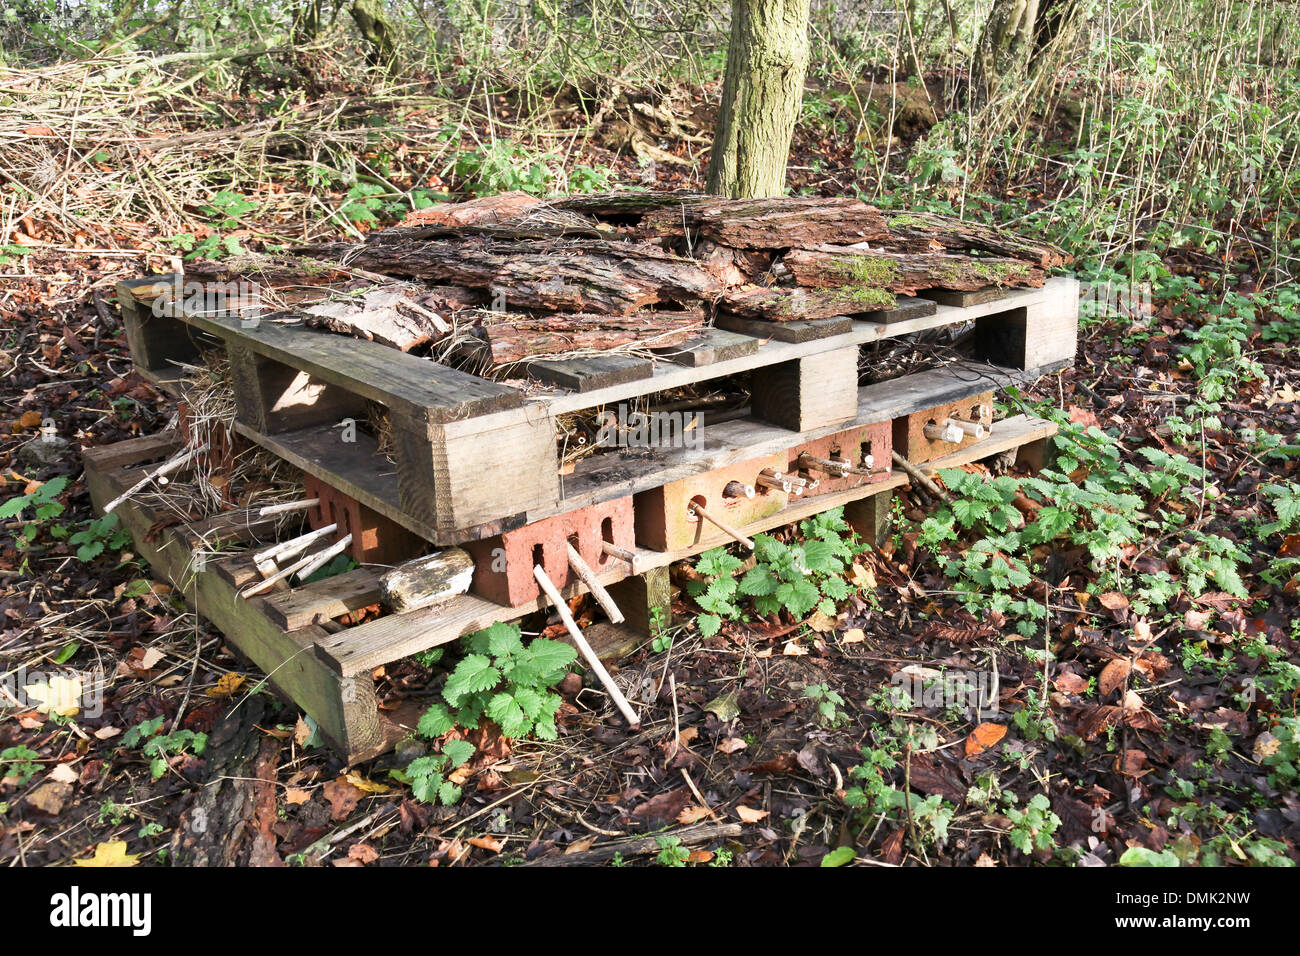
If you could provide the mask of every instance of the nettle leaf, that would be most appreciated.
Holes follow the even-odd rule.
[[[535,638],[528,646],[520,658],[527,663],[529,670],[538,677],[532,683],[551,684],[558,680],[577,657],[577,652],[571,645],[543,638]]]
[[[543,740],[554,740],[558,738],[558,732],[556,727],[554,713],[542,715],[535,723],[533,730],[533,735],[537,738]]]
[[[502,674],[494,667],[490,658],[479,654],[469,654],[464,657],[448,679],[444,687],[443,696],[456,707],[467,695],[491,689],[499,683]]]
[[[706,613],[698,616],[696,622],[701,635],[706,638],[712,637],[718,633],[722,624],[722,618],[715,614]]]
[[[823,594],[835,601],[842,601],[848,598],[852,592],[852,588],[845,579],[838,577],[831,577],[822,583],[821,589]]]
[[[518,653],[523,650],[523,644],[518,627],[499,622],[486,629],[488,652],[495,657],[501,657]]]
[[[453,784],[449,780],[442,783],[438,789],[438,796],[442,803],[449,806],[456,803],[460,800],[462,793],[462,788]]]
[[[523,686],[514,687],[513,694],[514,698],[529,720],[535,720],[541,714],[546,701],[542,693],[531,687]]]
[[[739,592],[745,595],[750,596],[771,595],[776,589],[780,581],[771,572],[770,568],[765,565],[756,565],[743,576],[739,583]]]
[[[774,595],[790,612],[794,617],[801,617],[808,613],[821,599],[820,591],[810,582],[806,581],[795,581],[781,584]]]
[[[443,747],[443,754],[447,759],[451,769],[458,768],[471,758],[476,750],[475,746],[467,741],[457,739],[447,741]]]
[[[701,574],[712,577],[732,574],[741,567],[742,563],[739,559],[730,554],[723,548],[715,548],[701,554],[696,563],[696,570]]]
[[[411,779],[412,793],[417,800],[427,803],[437,803],[439,795],[439,791],[444,783],[444,778],[441,772],[435,772],[424,775],[413,775],[409,767],[407,772]]]
[[[498,693],[489,702],[486,712],[489,718],[496,722],[501,728],[503,734],[508,737],[518,737],[527,733],[530,722],[519,704],[511,694],[505,693]]]
[[[452,729],[453,725],[452,717],[445,706],[441,704],[433,704],[421,717],[417,725],[417,733],[422,736],[430,738],[435,738],[447,733]]]
[[[827,542],[817,539],[805,541],[803,547],[804,565],[808,570],[825,572],[834,569],[836,559],[834,551]]]
[[[968,528],[985,519],[989,514],[988,505],[980,501],[966,498],[958,498],[952,503],[951,508],[954,516],[961,525]]]
[[[422,777],[428,777],[435,774],[441,774],[446,758],[440,755],[427,755],[416,759],[409,764],[405,771],[405,775],[412,780]]]

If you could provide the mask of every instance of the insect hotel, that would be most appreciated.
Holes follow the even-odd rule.
[[[555,611],[630,723],[639,718],[609,681],[569,604],[584,593],[621,634],[648,635],[671,622],[670,564],[722,544],[752,549],[752,536],[839,506],[861,535],[876,541],[888,519],[890,492],[935,470],[999,456],[1039,465],[1055,426],[1027,415],[996,419],[994,392],[1070,365],[1076,348],[1078,283],[1049,273],[1066,261],[1058,249],[997,230],[925,214],[887,213],[854,199],[725,200],[704,196],[625,193],[542,201],[518,193],[424,210],[360,243],[310,246],[289,257],[247,257],[125,283],[117,290],[136,370],[179,401],[175,428],[85,452],[86,475],[98,511],[118,513],[140,553],[352,761],[369,758],[409,732],[400,714],[376,708],[376,669],[505,620]]]

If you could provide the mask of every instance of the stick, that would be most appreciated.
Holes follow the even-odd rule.
[[[540,586],[555,607],[575,644],[615,704],[628,722],[630,729],[634,730],[639,729],[640,719],[613,680],[581,632],[561,594],[541,566],[535,564],[533,573]]]
[[[983,439],[986,435],[986,431],[985,426],[979,422],[966,421],[950,417],[945,424],[954,425],[962,431],[965,435],[969,435],[977,440]]]
[[[743,497],[747,499],[752,499],[756,493],[754,486],[733,480],[727,483],[723,490],[723,498],[734,498]]]
[[[789,493],[791,492],[793,487],[791,481],[785,476],[778,472],[774,472],[770,469],[766,469],[755,478],[755,484]]]
[[[941,489],[927,476],[911,463],[906,461],[898,452],[893,452],[893,458],[894,464],[906,473],[910,478],[935,497],[951,505],[953,498]]]
[[[149,472],[127,490],[104,506],[103,511],[105,515],[112,512],[118,506],[129,499],[153,480],[177,471],[194,457],[209,449],[206,443],[195,449],[186,451],[168,461]]]
[[[241,596],[250,597],[269,589],[279,582],[291,576],[315,560],[316,555],[309,555],[254,584],[241,592]]]
[[[687,511],[707,520],[751,551],[755,549],[754,542],[730,525],[708,512],[704,507],[693,502],[688,504]]]
[[[636,552],[622,548],[610,542],[602,540],[602,548],[605,554],[625,562],[630,565],[634,574],[640,574],[645,569],[640,555]]]
[[[320,504],[320,498],[311,498],[306,500],[272,505],[261,508],[258,512],[258,517],[263,518],[284,513],[307,509]]]
[[[337,530],[337,523],[332,523],[321,528],[277,544],[263,551],[253,555],[254,564],[259,565],[264,561],[289,557],[300,552],[315,541]]]
[[[600,583],[595,574],[571,543],[566,541],[569,565],[588,588],[596,600],[604,610],[613,624],[621,623],[626,619],[605,587]]]
[[[350,533],[328,548],[318,553],[310,563],[297,572],[300,581],[308,577],[313,573],[323,567],[331,560],[346,549],[351,544],[352,536]]]
[[[963,431],[954,423],[950,420],[940,424],[935,423],[924,425],[923,432],[925,437],[931,440],[957,444],[962,441],[964,437]]]

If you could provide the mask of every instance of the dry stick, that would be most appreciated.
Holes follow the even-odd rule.
[[[602,549],[604,553],[628,564],[631,568],[634,574],[639,574],[644,570],[641,558],[635,551],[622,548],[608,541],[602,541]]]
[[[571,543],[566,540],[566,546],[569,565],[588,588],[595,599],[606,613],[612,623],[621,623],[626,619],[605,587],[600,583],[595,574]]]
[[[321,528],[277,544],[253,555],[253,561],[256,566],[266,561],[285,558],[299,553],[315,541],[337,530],[337,523],[332,523]]]
[[[987,433],[985,426],[979,422],[974,422],[953,418],[948,418],[946,424],[954,425],[964,433],[978,440],[985,438]]]
[[[963,431],[952,422],[948,421],[942,424],[932,423],[924,426],[923,431],[925,437],[931,440],[954,444],[961,442],[964,436]]]
[[[331,560],[345,550],[352,543],[352,536],[350,533],[328,548],[316,554],[310,563],[297,572],[300,581],[308,577],[313,573],[323,567]]]
[[[276,572],[262,581],[258,582],[241,592],[241,596],[248,597],[255,595],[270,588],[277,583],[290,577],[310,565],[318,559],[319,554],[312,554],[304,557],[292,564]]]
[[[688,513],[693,513],[713,524],[752,552],[755,546],[752,540],[730,525],[710,513],[702,506],[693,502],[687,505]]]
[[[893,452],[892,456],[895,465],[903,471],[914,481],[933,496],[949,504],[953,501],[952,497],[946,492],[941,489],[917,467],[904,459],[898,452]]]
[[[261,508],[258,512],[258,517],[262,518],[300,510],[304,510],[320,504],[320,498],[311,498],[306,500],[272,505]]]
[[[640,719],[613,680],[581,632],[560,592],[540,565],[535,565],[533,573],[540,586],[554,606],[575,644],[609,695],[628,722],[630,729],[635,730],[640,728]]]
[[[111,512],[118,506],[132,497],[153,480],[177,471],[187,464],[190,460],[208,449],[207,443],[195,449],[188,450],[159,466],[148,473],[123,493],[104,506],[103,511],[105,515]]]

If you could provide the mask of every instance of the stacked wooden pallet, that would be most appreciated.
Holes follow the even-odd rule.
[[[212,348],[224,349],[234,381],[238,433],[301,469],[320,507],[310,520],[348,534],[357,560],[390,564],[433,547],[462,546],[474,564],[472,592],[435,607],[340,627],[350,613],[377,603],[382,569],[368,565],[326,581],[248,598],[238,592],[261,575],[242,554],[196,567],[193,555],[213,552],[213,538],[259,544],[267,524],[236,512],[137,543],[143,553],[319,724],[341,751],[358,758],[383,745],[386,727],[373,707],[373,668],[545,606],[531,571],[540,566],[569,596],[587,589],[565,554],[572,549],[642,632],[666,621],[668,564],[680,558],[841,505],[867,535],[877,534],[887,493],[908,480],[892,468],[895,452],[915,468],[964,463],[1023,448],[1039,456],[1054,427],[1031,417],[992,421],[993,390],[1070,364],[1075,346],[1078,285],[1068,278],[1044,278],[1051,249],[969,226],[940,231],[937,219],[887,217],[853,202],[735,204],[716,200],[630,196],[537,204],[517,198],[507,221],[483,221],[484,207],[437,209],[420,225],[380,236],[358,248],[313,250],[329,267],[306,280],[299,264],[260,270],[281,307],[251,316],[211,286],[198,299],[176,294],[180,278],[162,277],[123,284],[119,292],[133,355],[140,372],[179,388],[177,366]],[[598,289],[602,312],[566,312],[633,320],[587,326],[609,336],[634,330],[636,352],[545,359],[527,367],[549,387],[523,387],[373,340],[348,338],[320,325],[363,333],[357,308],[309,314],[297,286],[336,286],[341,262],[376,288],[398,279],[459,284],[425,293],[443,297],[441,312],[425,300],[389,309],[413,325],[423,309],[451,328],[464,327],[466,289],[504,297],[508,313],[474,312],[472,339],[512,357],[535,346],[526,324],[544,331],[559,306],[588,310]],[[698,440],[619,450],[562,468],[556,425],[562,416],[743,376],[749,405],[713,423],[704,413]],[[872,301],[873,309],[832,316],[768,307],[775,297],[818,303],[843,258],[861,256],[860,243],[896,246],[875,254],[932,264],[931,278],[915,281],[912,265],[891,271],[889,294],[919,293],[914,301]],[[857,362],[862,345],[947,325],[974,328],[974,357],[877,385],[858,387]],[[179,436],[164,436],[87,453],[91,491],[101,506],[179,446]],[[714,321],[665,348],[659,323],[628,276],[660,273],[676,269],[675,289],[708,290],[708,300],[680,294],[663,313],[706,312]],[[958,289],[934,291],[941,259],[986,263],[993,252],[1021,264],[996,271],[1023,288],[948,278]],[[384,407],[391,429],[391,463],[373,436],[339,425],[365,416],[372,402]],[[129,501],[118,510],[139,538],[155,523],[146,502]],[[205,278],[227,282],[241,274],[238,267]],[[942,277],[964,275],[948,261]]]

